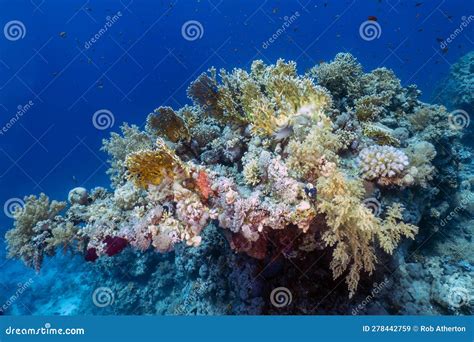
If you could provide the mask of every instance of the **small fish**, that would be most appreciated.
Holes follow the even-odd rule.
[[[310,183],[309,183],[305,186],[304,190],[306,195],[311,198],[315,198],[317,194],[317,189]]]
[[[415,4],[415,7],[419,7],[423,5],[423,2],[419,2]]]
[[[441,49],[444,54],[446,54],[448,51],[448,47],[444,47],[446,48]]]
[[[369,17],[368,15],[368,20],[371,21],[378,21],[377,17],[375,16],[370,15]]]
[[[418,29],[418,32],[422,32],[423,30],[423,28]]]
[[[67,33],[64,31],[63,31],[59,33],[59,36],[64,39],[65,38],[67,37]]]
[[[442,42],[445,40],[443,38],[439,37],[437,37],[436,40],[438,42]]]

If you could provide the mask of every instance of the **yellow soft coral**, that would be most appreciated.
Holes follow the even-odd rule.
[[[129,154],[126,159],[126,164],[128,172],[128,178],[134,182],[139,187],[146,188],[150,185],[159,185],[165,177],[173,178],[178,170],[185,170],[184,165],[177,155],[165,144],[163,140],[158,139],[156,144],[157,148],[154,150],[143,150]]]
[[[218,99],[217,104],[221,110],[224,117],[245,124],[249,123],[254,134],[265,137],[271,136],[279,130],[292,125],[292,121],[298,109],[305,104],[312,103],[316,105],[323,111],[333,106],[330,94],[323,88],[315,85],[311,78],[297,75],[296,64],[292,62],[286,62],[280,59],[276,64],[267,66],[261,61],[255,61],[252,65],[250,73],[240,69],[235,69],[231,74],[221,70],[222,84],[217,86]]]
[[[395,204],[388,208],[385,220],[382,223],[381,229],[377,230],[377,237],[380,245],[383,250],[388,254],[392,254],[394,250],[397,246],[403,236],[409,238],[414,239],[414,238],[418,231],[418,227],[413,225],[402,222],[403,218],[402,211],[403,213],[403,207],[399,203],[395,203]]]
[[[324,171],[324,176],[319,178],[317,183],[318,195],[318,201],[317,208],[318,212],[325,215],[327,224],[329,228],[322,237],[327,246],[334,248],[332,261],[330,265],[334,278],[338,278],[349,268],[346,278],[350,298],[354,294],[357,288],[361,271],[371,274],[375,268],[376,258],[374,247],[374,239],[377,238],[383,250],[391,254],[402,236],[413,238],[417,231],[417,227],[412,225],[398,222],[402,217],[402,207],[397,204],[388,209],[387,217],[384,221],[377,217],[364,205],[362,200],[365,192],[361,180],[357,178],[349,179],[333,164],[328,164]]]

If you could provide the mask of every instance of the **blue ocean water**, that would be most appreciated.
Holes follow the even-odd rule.
[[[12,198],[43,192],[56,199],[66,199],[69,189],[78,186],[92,188],[98,185],[108,187],[106,154],[100,151],[101,142],[126,121],[143,127],[147,115],[159,106],[181,107],[190,102],[186,95],[186,89],[191,81],[212,66],[229,70],[235,67],[248,69],[253,60],[260,59],[271,65],[279,58],[296,61],[300,72],[333,58],[339,52],[349,52],[358,58],[366,71],[382,66],[393,69],[404,85],[415,83],[423,93],[422,99],[429,101],[436,86],[448,73],[451,65],[474,48],[474,25],[470,26],[444,49],[440,45],[472,11],[472,3],[464,0],[405,1],[395,0],[352,0],[238,1],[202,0],[197,1],[105,0],[98,2],[82,0],[0,0],[0,28],[15,19],[23,24],[20,40],[11,40],[0,34],[0,126],[5,126],[20,108],[29,107],[18,120],[0,135],[0,206]],[[380,27],[380,37],[370,41],[362,39],[359,26],[373,16]],[[99,130],[93,124],[93,114],[104,109],[113,113],[114,123],[109,129]],[[191,40],[183,36],[182,26],[191,19],[201,25],[201,36]],[[33,273],[14,261],[4,261],[4,245],[1,245],[0,264],[2,268],[17,267],[17,275],[23,277]],[[13,221],[1,212],[0,231],[2,237]],[[111,18],[115,18],[106,32],[98,33]]]

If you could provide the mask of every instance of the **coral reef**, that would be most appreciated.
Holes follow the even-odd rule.
[[[415,240],[417,234],[426,234],[425,221],[451,204],[442,199],[441,191],[458,188],[457,142],[463,133],[450,127],[445,107],[426,104],[418,100],[419,93],[414,86],[403,87],[392,71],[382,67],[367,73],[351,54],[338,54],[333,62],[320,64],[304,75],[298,75],[295,62],[277,61],[275,65],[266,65],[261,61],[253,62],[250,72],[240,69],[229,72],[212,69],[202,74],[188,87],[188,95],[194,103],[175,111],[169,107],[161,107],[148,116],[146,130],[124,124],[121,135],[114,133],[104,143],[103,150],[110,154],[112,191],[76,189],[69,194],[71,205],[63,216],[56,216],[65,205],[32,197],[28,198],[25,211],[16,215],[15,227],[7,235],[10,257],[21,258],[28,264],[39,267],[42,253],[53,254],[56,246],[63,244],[84,255],[85,259],[99,265],[127,255],[152,255],[151,249],[164,254],[179,254],[184,267],[196,267],[195,258],[214,257],[206,251],[210,231],[225,254],[218,262],[220,271],[210,271],[208,266],[198,270],[201,280],[192,277],[181,292],[194,293],[198,287],[207,293],[217,286],[228,290],[213,297],[220,303],[242,291],[246,301],[259,302],[244,289],[236,289],[254,266],[236,267],[247,271],[239,276],[227,265],[245,261],[249,266],[260,262],[269,267],[278,256],[283,264],[305,262],[316,259],[323,251],[332,256],[318,268],[331,270],[333,279],[345,278],[347,285],[346,297],[356,296],[361,282],[377,272],[377,262],[390,257],[402,241]],[[219,283],[222,272],[241,278],[233,285]],[[377,200],[377,210],[367,205],[367,200]],[[192,313],[213,313],[196,306]],[[165,291],[167,285],[163,283],[155,291]],[[175,313],[185,313],[177,305]],[[226,311],[219,305],[218,314]],[[228,250],[239,252],[238,258]]]

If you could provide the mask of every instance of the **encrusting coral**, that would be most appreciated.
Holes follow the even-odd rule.
[[[404,88],[391,70],[380,68],[365,74],[354,56],[339,53],[334,61],[317,66],[305,75],[298,75],[295,62],[277,61],[275,65],[266,65],[261,61],[254,61],[249,72],[236,68],[230,73],[213,69],[200,75],[187,90],[193,104],[176,111],[169,107],[161,107],[148,117],[146,130],[142,131],[136,126],[122,125],[122,135],[113,132],[102,148],[111,155],[109,172],[115,190],[111,193],[100,188],[87,193],[82,190],[64,216],[57,216],[65,204],[49,203],[43,194],[39,199],[29,197],[24,211],[15,215],[15,226],[7,235],[10,257],[21,258],[28,264],[39,266],[43,253],[52,254],[55,247],[63,243],[85,254],[86,260],[93,261],[102,256],[113,256],[128,246],[144,251],[150,248],[162,253],[172,251],[180,242],[190,246],[200,246],[202,233],[211,225],[221,227],[231,249],[265,261],[275,250],[288,259],[302,259],[325,248],[332,252],[332,260],[329,265],[335,279],[345,275],[350,297],[354,294],[364,272],[371,274],[375,269],[380,249],[391,255],[403,237],[413,239],[418,230],[417,226],[424,212],[431,212],[430,203],[438,194],[432,180],[450,166],[436,167],[439,137],[456,140],[461,133],[450,131],[449,125],[443,123],[444,108],[421,103],[414,85]],[[419,198],[425,205],[418,216],[408,209],[406,198]],[[380,209],[373,211],[365,203],[375,193],[382,193]],[[425,125],[426,114],[435,112],[438,120]],[[422,193],[417,187],[432,189]]]

